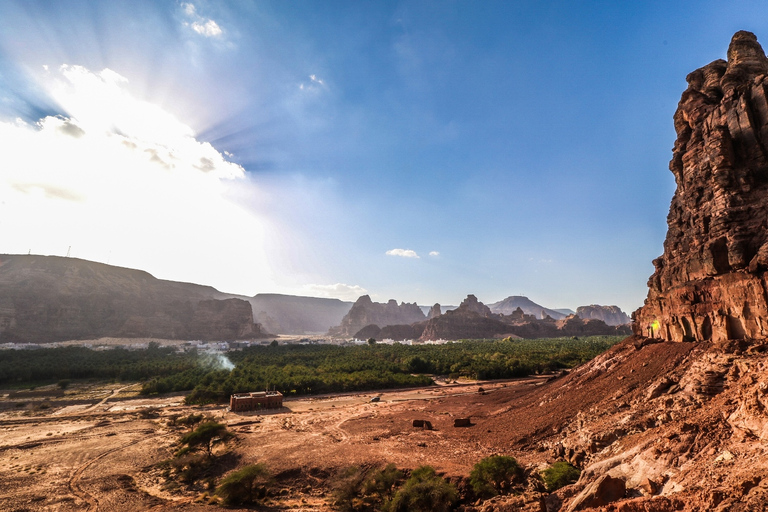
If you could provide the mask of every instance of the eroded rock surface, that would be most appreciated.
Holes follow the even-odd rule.
[[[733,35],[726,60],[717,60],[687,75],[688,88],[683,94],[673,119],[677,135],[670,167],[678,186],[671,203],[663,255],[654,261],[655,271],[649,281],[649,293],[644,306],[634,313],[634,330],[638,334],[678,341],[765,338],[768,331],[768,236],[768,74],[768,59],[753,33],[741,31]]]

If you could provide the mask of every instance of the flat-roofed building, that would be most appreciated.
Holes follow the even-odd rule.
[[[245,411],[263,409],[276,409],[282,407],[283,396],[282,393],[275,391],[264,391],[262,392],[255,392],[235,394],[231,395],[230,402],[230,410],[235,412],[240,411]]]

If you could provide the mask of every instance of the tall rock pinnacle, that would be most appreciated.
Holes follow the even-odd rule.
[[[753,33],[741,31],[734,35],[728,50],[728,61],[717,60],[689,74],[687,78],[688,87],[682,96],[673,119],[677,135],[670,167],[678,186],[671,203],[663,255],[654,261],[655,271],[649,280],[649,293],[644,305],[633,314],[635,333],[679,341],[697,341],[754,338],[766,338],[768,330],[768,59]]]

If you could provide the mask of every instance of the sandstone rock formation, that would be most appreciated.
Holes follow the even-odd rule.
[[[420,307],[415,303],[410,304],[406,303],[397,304],[396,300],[391,300],[384,304],[373,302],[367,294],[359,298],[342,320],[340,325],[329,330],[328,334],[332,336],[351,337],[364,327],[372,324],[382,327],[390,325],[403,325],[415,323],[425,320],[425,316]]]
[[[441,307],[439,303],[437,303],[433,305],[428,314],[427,317],[428,320],[439,316],[442,314]]]
[[[614,305],[610,306],[592,305],[587,306],[581,306],[577,308],[576,315],[585,320],[592,319],[602,320],[604,322],[608,325],[621,325],[630,324],[631,320],[627,314],[622,311],[619,307]]]
[[[469,295],[458,308],[447,312],[439,317],[435,317],[427,321],[420,340],[436,340],[443,339],[448,340],[489,338],[498,337],[505,334],[511,334],[510,325],[502,321],[499,316],[491,313],[489,308],[477,300],[474,295]]]
[[[250,303],[240,299],[230,298],[211,287],[159,280],[145,272],[76,259],[45,256],[0,255],[0,342],[44,342],[105,337],[148,337],[172,339],[226,340],[251,339],[270,336],[254,323]]]
[[[725,61],[717,60],[689,74],[687,78],[688,88],[683,94],[674,117],[677,135],[670,167],[677,185],[668,216],[668,230],[663,255],[654,261],[655,271],[649,281],[649,293],[644,305],[633,316],[635,333],[677,341],[765,338],[768,333],[768,227],[765,220],[768,216],[768,59],[753,33],[741,31],[733,36]]]

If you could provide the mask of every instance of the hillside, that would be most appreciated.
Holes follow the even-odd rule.
[[[145,272],[72,258],[28,255],[0,255],[0,341],[39,342],[106,337],[143,337],[210,340],[249,339],[270,336],[254,323],[250,305],[244,300],[231,298],[208,286],[160,280]]]

